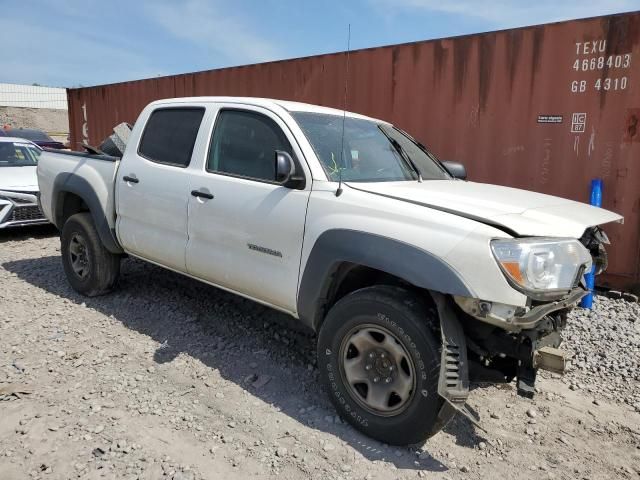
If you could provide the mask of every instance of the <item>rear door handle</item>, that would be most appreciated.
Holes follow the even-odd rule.
[[[135,177],[127,176],[123,176],[123,181],[133,183],[139,183],[139,179]]]
[[[210,193],[200,191],[196,190],[192,190],[191,193],[192,196],[202,198],[209,199],[213,199],[214,197],[214,195]]]

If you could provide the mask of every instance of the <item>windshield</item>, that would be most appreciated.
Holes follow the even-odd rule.
[[[379,124],[373,121],[335,115],[306,112],[292,112],[292,115],[299,125],[312,146],[330,180],[338,181],[341,171],[343,181],[359,182],[414,181],[418,179],[415,167],[419,170],[423,179],[446,179],[451,178],[438,163],[412,139],[399,130],[385,124]],[[344,144],[343,155],[339,152]],[[343,138],[343,120],[344,122],[344,141]]]
[[[35,147],[27,144],[10,142],[0,142],[0,167],[36,166],[41,151]]]

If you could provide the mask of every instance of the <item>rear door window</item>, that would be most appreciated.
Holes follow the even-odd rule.
[[[205,112],[205,108],[197,107],[178,108],[167,108],[155,110],[151,115],[148,120],[139,145],[138,153],[146,159],[159,163],[186,168],[189,165],[199,128]]]

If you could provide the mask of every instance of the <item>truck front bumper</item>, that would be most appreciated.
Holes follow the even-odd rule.
[[[531,399],[534,395],[537,370],[541,369],[563,374],[569,363],[568,355],[558,348],[562,341],[561,332],[566,325],[568,310],[586,293],[582,288],[573,290],[565,299],[537,306],[513,316],[512,322],[496,321],[497,325],[492,322],[483,321],[461,310],[460,302],[455,302],[444,295],[432,292],[431,296],[439,313],[442,345],[438,393],[446,402],[439,416],[448,419],[448,410],[455,409],[481,428],[478,416],[466,406],[471,384],[485,384],[510,383],[515,377],[518,394]],[[504,325],[511,325],[511,330]]]
[[[504,329],[508,331],[517,331],[533,328],[548,315],[559,310],[573,307],[589,292],[581,287],[576,287],[564,298],[532,307],[527,309],[468,297],[454,296],[455,303],[467,314],[479,320]]]
[[[563,298],[546,303],[534,304],[528,307],[518,307],[498,304],[477,299],[461,297],[454,297],[455,303],[459,307],[458,314],[464,329],[469,358],[469,381],[476,383],[507,383],[516,378],[518,394],[530,398],[534,395],[537,370],[542,369],[562,374],[567,367],[569,360],[567,355],[559,348],[562,342],[561,332],[566,325],[568,313],[587,292],[583,287],[576,287]]]

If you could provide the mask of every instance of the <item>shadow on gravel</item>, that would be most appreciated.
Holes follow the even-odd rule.
[[[481,435],[476,428],[473,423],[461,414],[457,414],[447,425],[443,430],[445,432],[454,436],[457,445],[473,449],[476,446],[482,441],[487,442],[487,438]],[[466,406],[473,411],[473,409],[468,405]]]
[[[38,225],[19,227],[13,227],[0,230],[0,244],[11,241],[16,241],[25,240],[31,238],[43,238],[59,235],[56,227],[51,224],[47,224],[43,225]]]
[[[335,412],[321,386],[315,367],[315,335],[286,315],[237,296],[144,262],[128,259],[123,261],[119,286],[115,291],[102,297],[88,298],[79,295],[67,284],[58,255],[6,262],[1,266],[31,284],[117,319],[126,327],[148,336],[161,344],[154,354],[156,363],[170,362],[182,352],[219,371],[222,377],[237,384],[265,402],[271,404],[303,425],[330,433],[350,444],[370,460],[386,459],[400,469],[446,471],[447,467],[424,451],[417,465],[418,457],[405,449],[390,447],[362,435],[347,424],[335,420]],[[465,418],[458,415],[444,430],[456,438],[456,443],[473,448],[481,438],[477,436],[474,426]]]

